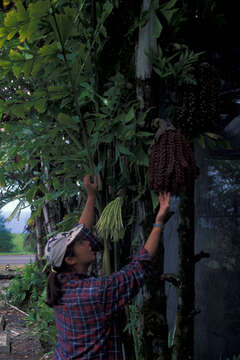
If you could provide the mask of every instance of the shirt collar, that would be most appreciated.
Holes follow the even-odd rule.
[[[59,281],[63,284],[72,280],[83,280],[89,278],[89,275],[85,273],[71,272],[67,272],[65,273],[59,273],[57,276]]]

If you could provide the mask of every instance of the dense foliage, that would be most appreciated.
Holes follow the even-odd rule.
[[[30,203],[33,211],[32,219],[41,213],[44,202],[57,201],[61,211],[58,220],[73,210],[76,205],[72,207],[68,204],[79,196],[79,182],[86,172],[100,172],[101,208],[122,189],[134,191],[136,195],[145,190],[142,186],[146,187],[139,173],[139,166],[147,167],[148,163],[146,147],[150,142],[151,133],[141,129],[144,125],[145,114],[138,114],[138,105],[134,93],[134,87],[121,72],[119,66],[109,69],[106,77],[96,71],[96,67],[104,65],[100,61],[105,44],[109,42],[109,37],[104,23],[114,10],[114,5],[109,1],[96,4],[96,25],[89,15],[89,4],[83,1],[71,2],[71,6],[65,1],[46,2],[40,1],[30,2],[28,7],[19,1],[13,9],[5,15],[0,32],[2,49],[2,55],[0,60],[2,84],[8,88],[9,79],[15,78],[22,84],[12,88],[7,97],[4,93],[0,102],[0,109],[4,119],[1,141],[2,185],[6,185],[7,193],[1,197],[2,204],[17,195],[20,201],[17,211],[25,206],[26,200]],[[111,196],[105,184],[111,186]]]

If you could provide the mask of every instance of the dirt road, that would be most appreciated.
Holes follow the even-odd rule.
[[[0,265],[6,264],[13,265],[27,264],[31,262],[29,261],[34,261],[35,259],[35,255],[1,255],[0,258]]]

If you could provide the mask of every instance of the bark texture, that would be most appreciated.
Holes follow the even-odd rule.
[[[194,203],[194,182],[185,194],[180,196],[179,208],[180,222],[178,229],[179,241],[179,253],[178,259],[179,271],[180,285],[177,290],[178,298],[176,321],[176,330],[173,349],[173,355],[172,359],[177,360],[189,360],[193,359],[194,345],[194,317],[196,313],[195,310],[195,269],[194,246],[194,216],[195,212]]]
[[[38,266],[42,267],[44,263],[43,261],[44,251],[44,241],[43,243],[44,235],[45,235],[43,229],[43,217],[41,216],[35,216],[35,220],[36,238],[36,261],[37,259]]]
[[[155,260],[153,275],[149,280],[141,298],[139,306],[142,306],[142,312],[144,319],[144,359],[170,360],[170,355],[168,345],[168,329],[166,313],[166,299],[164,283],[159,280],[163,272],[164,262],[164,246],[162,242],[157,256]],[[154,84],[152,70],[152,65],[147,54],[153,53],[157,46],[157,41],[153,37],[153,13],[150,13],[148,22],[144,27],[139,29],[139,36],[136,57],[136,68],[137,86],[136,90],[138,99],[141,101],[141,107],[142,111],[146,111],[149,107],[158,105],[154,96]],[[138,236],[144,238],[143,234],[149,234],[154,220],[151,201],[150,192],[144,197],[144,203],[138,200],[138,214],[136,224]],[[143,0],[143,11],[149,10],[151,4],[151,0]],[[153,118],[147,117],[145,127],[147,129]],[[142,227],[143,220],[145,220],[144,230]]]

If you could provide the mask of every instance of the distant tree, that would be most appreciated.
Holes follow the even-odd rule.
[[[6,221],[0,214],[0,251],[2,251],[6,252],[12,250],[13,246],[12,239],[10,232],[7,230],[5,226]]]

